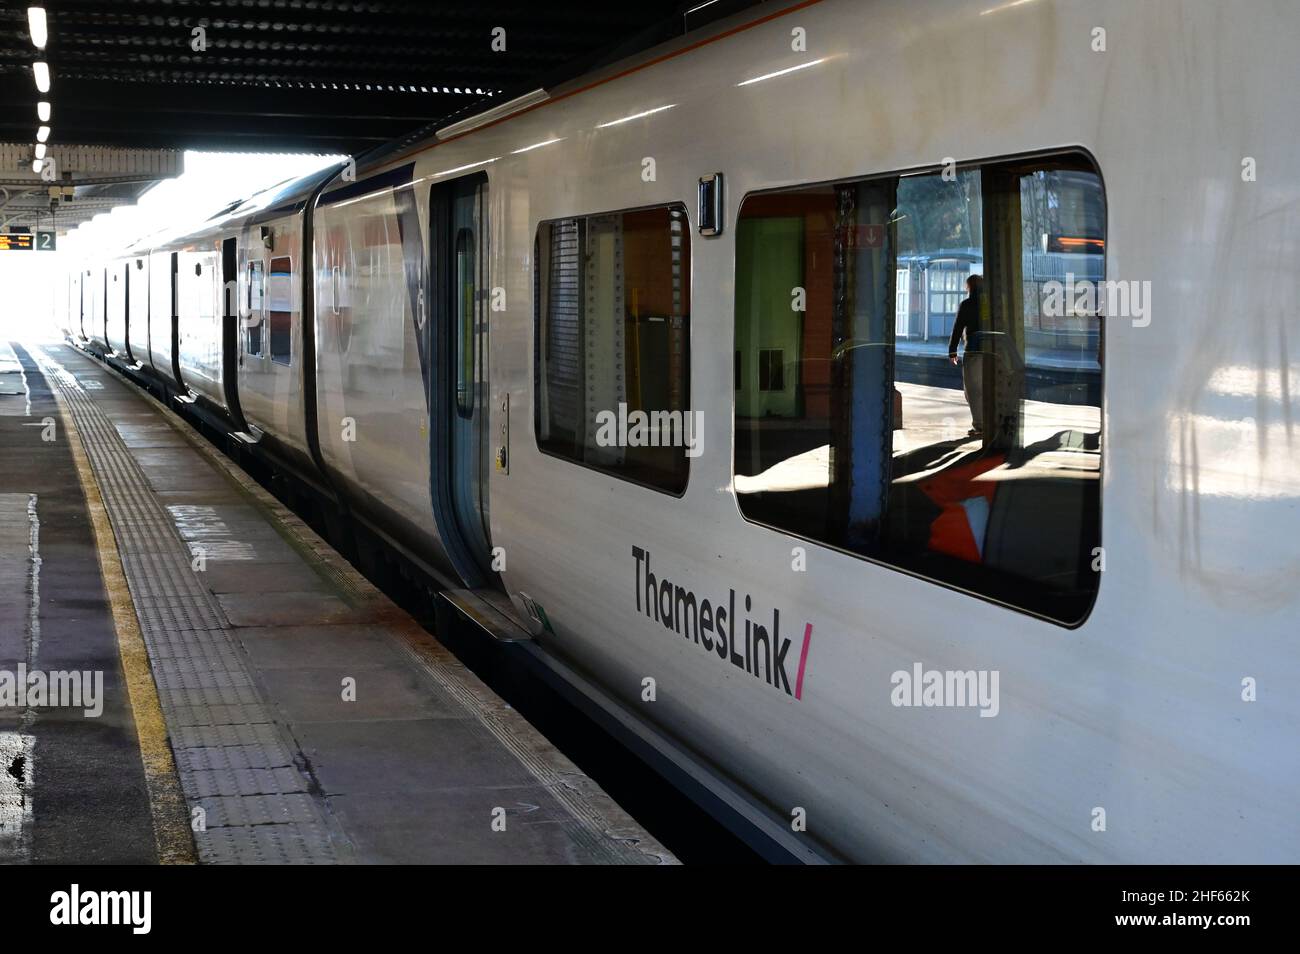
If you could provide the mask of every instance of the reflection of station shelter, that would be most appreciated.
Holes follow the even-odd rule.
[[[932,342],[946,352],[947,345],[960,303],[966,296],[965,282],[969,276],[983,272],[983,257],[979,248],[948,249],[922,254],[899,254],[897,261],[895,290],[895,334],[898,351],[921,350],[914,346],[921,342]]]

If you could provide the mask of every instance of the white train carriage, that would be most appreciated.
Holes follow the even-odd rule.
[[[754,11],[340,175],[310,193],[284,233],[225,220],[183,240],[179,366],[184,383],[297,447],[319,442],[313,461],[362,518],[447,584],[505,594],[546,655],[584,678],[739,815],[793,853],[871,861],[1294,862],[1300,855],[1300,655],[1296,651],[1300,448],[1291,382],[1300,367],[1300,334],[1287,302],[1300,291],[1300,190],[1288,96],[1300,77],[1285,40],[1300,24],[1294,12],[1191,2],[824,1]],[[220,321],[184,296],[209,296],[230,241],[261,317],[223,345]],[[261,376],[276,352],[274,314],[314,378]],[[250,369],[223,387],[222,361]]]

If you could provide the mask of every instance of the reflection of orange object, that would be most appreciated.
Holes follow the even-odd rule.
[[[981,458],[945,470],[920,484],[920,489],[941,508],[941,514],[932,522],[928,545],[931,550],[976,563],[982,562],[982,540],[988,511],[991,507],[996,490],[996,482],[977,482],[974,478],[1001,465],[1005,460],[1005,454]],[[976,528],[972,526],[972,513],[984,513]]]
[[[1048,252],[1081,252],[1093,251],[1100,252],[1105,250],[1105,239],[1099,238],[1051,235],[1048,242]]]

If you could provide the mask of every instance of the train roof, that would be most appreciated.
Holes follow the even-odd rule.
[[[184,244],[193,239],[213,231],[223,231],[284,217],[300,211],[317,187],[335,175],[342,163],[330,165],[301,176],[291,177],[241,199],[230,202],[200,219],[177,223],[136,240],[122,253],[122,257],[146,254],[153,250]]]

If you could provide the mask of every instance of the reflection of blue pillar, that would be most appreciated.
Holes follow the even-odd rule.
[[[893,183],[868,183],[841,191],[840,233],[856,239],[840,250],[845,271],[839,303],[845,312],[844,366],[846,399],[837,451],[846,457],[836,476],[846,484],[846,544],[855,549],[868,549],[875,543],[887,504],[892,458],[893,361],[892,254],[889,231],[885,226],[893,206]],[[845,192],[857,191],[856,201],[845,202]]]
[[[889,444],[891,433],[888,397],[892,393],[886,348],[873,344],[854,347],[851,374],[850,412],[853,425],[851,431],[851,482],[849,512],[849,529],[854,542],[868,542],[884,513],[888,480]],[[878,342],[880,315],[859,315],[857,320],[864,335]]]

